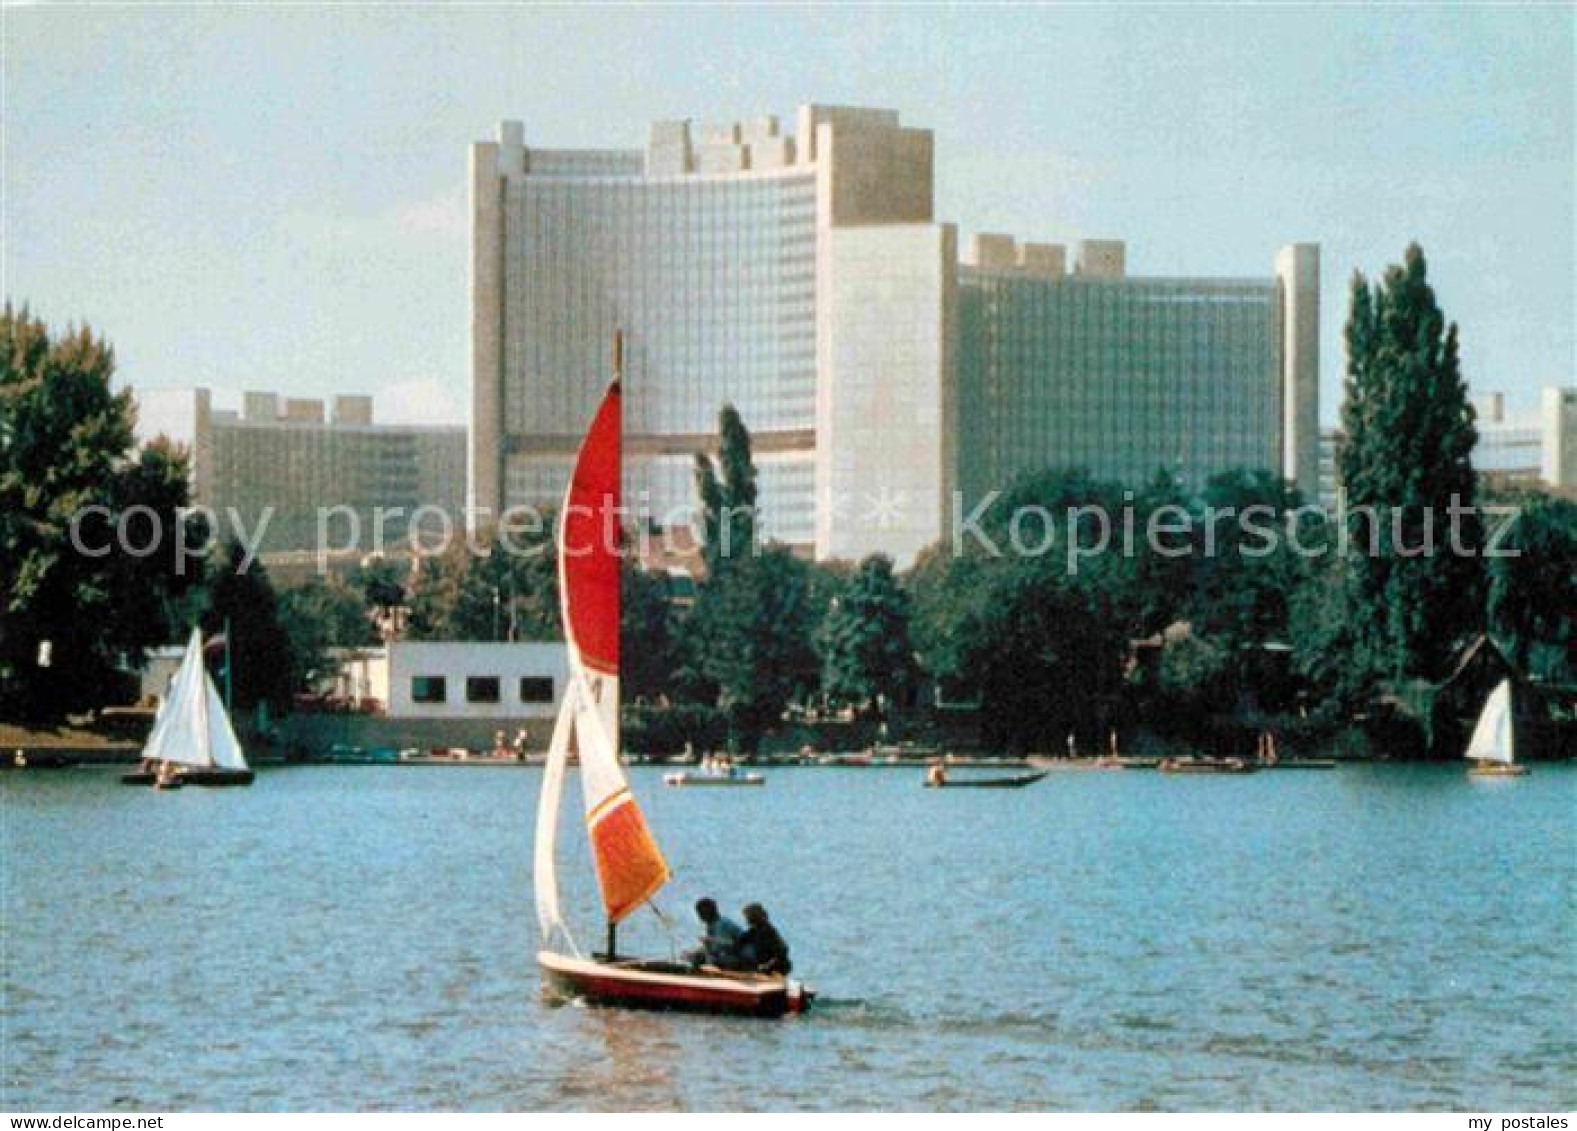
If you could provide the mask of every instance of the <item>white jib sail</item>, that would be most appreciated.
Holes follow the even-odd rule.
[[[556,870],[556,837],[563,785],[571,743],[577,696],[573,679],[566,691],[552,736],[539,797],[535,837],[533,885],[537,914],[543,943],[548,943],[556,931],[567,941],[572,951],[579,954],[562,916]]]
[[[212,763],[226,770],[245,770],[249,768],[225,707],[211,678],[204,672],[207,724],[208,751]]]
[[[211,768],[214,764],[210,750],[207,695],[207,676],[203,666],[201,632],[194,629],[181,664],[171,684],[156,724],[143,751],[143,757],[196,768]]]
[[[1503,680],[1490,695],[1478,720],[1466,753],[1468,759],[1509,764],[1514,761],[1514,748],[1511,688],[1509,680]]]

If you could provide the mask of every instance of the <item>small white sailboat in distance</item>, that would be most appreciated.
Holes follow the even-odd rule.
[[[144,748],[142,766],[135,772],[123,775],[122,783],[170,788],[182,785],[232,786],[251,784],[254,780],[224,704],[206,670],[200,629],[193,630],[181,664],[171,682]]]
[[[544,770],[537,815],[533,885],[542,943],[538,956],[545,987],[562,995],[611,1006],[776,1016],[805,1009],[812,994],[785,976],[725,971],[668,960],[621,957],[617,952],[617,924],[645,906],[671,875],[620,763],[620,555],[618,545],[622,459],[622,402],[619,377],[621,351],[616,338],[614,376],[581,447],[566,495],[558,545],[560,594],[570,673]],[[577,754],[585,820],[605,915],[606,943],[603,953],[583,954],[561,912],[555,854],[556,833],[564,778],[572,750]]]
[[[1519,776],[1527,773],[1526,767],[1515,762],[1514,723],[1511,682],[1506,678],[1491,693],[1478,720],[1465,755],[1473,764],[1469,772],[1471,776]]]

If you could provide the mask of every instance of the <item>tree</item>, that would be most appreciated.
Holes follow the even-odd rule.
[[[703,554],[709,571],[715,573],[722,561],[737,559],[755,551],[757,535],[757,474],[753,462],[751,436],[733,405],[725,405],[719,416],[719,456],[715,459],[704,453],[696,453],[695,477],[701,512]]]
[[[101,704],[116,694],[122,672],[141,665],[144,649],[172,638],[171,604],[201,578],[201,563],[178,554],[177,536],[200,548],[207,535],[198,522],[179,513],[189,500],[185,452],[165,442],[134,449],[134,406],[129,392],[110,390],[115,358],[109,345],[85,327],[53,337],[43,322],[8,304],[0,311],[0,709],[15,717],[56,717],[68,710]]]
[[[1513,504],[1517,510],[1501,546],[1508,556],[1497,556],[1489,561],[1488,613],[1490,626],[1507,645],[1509,657],[1520,670],[1561,682],[1577,679],[1577,503],[1541,492],[1524,492],[1496,501]]]
[[[409,596],[408,636],[417,640],[540,641],[561,639],[556,556],[551,521],[525,530],[480,532],[475,548],[465,540],[456,541],[443,554],[423,560]]]
[[[718,688],[718,704],[728,719],[731,748],[753,752],[765,732],[779,723],[788,704],[806,698],[817,686],[819,665],[813,637],[826,609],[816,600],[819,589],[812,577],[816,567],[794,557],[787,549],[773,545],[756,556],[733,559],[701,588],[690,623],[701,673]]]
[[[367,608],[377,612],[380,623],[392,637],[400,628],[395,612],[405,607],[408,598],[406,589],[407,571],[393,561],[380,556],[368,558],[358,565],[351,575],[350,582]]]
[[[1232,655],[1222,643],[1195,634],[1190,627],[1179,626],[1164,634],[1157,674],[1157,688],[1161,696],[1156,718],[1168,733],[1182,732],[1198,737],[1210,715],[1230,711],[1235,704]]]
[[[644,571],[626,557],[622,567],[621,637],[625,644],[621,651],[620,688],[627,702],[643,699],[654,701],[673,698],[682,679],[685,663],[676,626],[676,616],[670,602],[666,580],[661,575]]]
[[[979,698],[984,738],[1014,750],[1059,749],[1068,733],[1100,734],[1111,724],[1121,690],[1127,637],[1092,584],[1077,582],[1041,561],[1006,559],[965,571],[974,575],[973,588],[954,610],[948,630],[960,667],[944,675]]]
[[[1297,490],[1279,475],[1263,470],[1234,470],[1210,477],[1196,505],[1200,522],[1194,550],[1192,583],[1182,609],[1193,640],[1218,649],[1223,667],[1219,679],[1205,680],[1200,686],[1216,698],[1213,709],[1222,712],[1247,693],[1262,708],[1289,708],[1297,687],[1287,667],[1272,646],[1283,647],[1294,639],[1291,627],[1293,605],[1310,567],[1288,536],[1288,523],[1302,502]],[[1300,539],[1315,534],[1319,528],[1304,521],[1298,532]],[[1163,656],[1163,665],[1174,648],[1169,644]],[[1171,693],[1161,686],[1163,700]]]
[[[211,572],[207,588],[207,610],[202,619],[205,636],[225,635],[224,663],[232,665],[228,678],[236,711],[248,711],[263,703],[279,714],[287,711],[303,674],[289,633],[281,618],[276,593],[261,562],[246,563],[246,549],[233,539],[221,550],[219,562]]]
[[[882,554],[866,558],[832,601],[821,631],[822,654],[822,688],[831,701],[850,704],[883,720],[886,716],[886,705],[902,701],[915,682],[916,672],[909,636],[910,600],[894,575],[892,560]]]
[[[297,690],[310,690],[314,682],[331,671],[330,649],[374,646],[380,642],[361,595],[349,586],[332,579],[289,589],[280,594],[277,601],[279,617],[290,643]]]
[[[1481,535],[1471,517],[1462,523],[1461,543],[1469,553],[1452,553],[1448,539],[1452,511],[1474,506],[1474,479],[1470,458],[1477,437],[1458,358],[1458,332],[1454,323],[1448,325],[1429,284],[1424,253],[1415,243],[1408,248],[1402,265],[1390,267],[1377,287],[1355,273],[1346,333],[1348,360],[1343,421],[1347,439],[1338,456],[1346,503],[1350,549],[1346,581],[1354,650],[1347,662],[1381,679],[1438,678],[1463,641],[1482,627],[1483,563],[1476,555]]]

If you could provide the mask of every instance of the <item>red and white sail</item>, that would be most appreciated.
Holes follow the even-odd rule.
[[[559,574],[562,615],[569,656],[570,676],[539,803],[536,881],[539,917],[545,934],[562,925],[553,870],[553,831],[564,768],[571,745],[578,754],[586,821],[600,889],[609,922],[620,922],[658,891],[671,875],[631,791],[619,759],[620,490],[622,409],[619,383],[615,379],[603,399],[579,454],[566,496],[559,537]]]

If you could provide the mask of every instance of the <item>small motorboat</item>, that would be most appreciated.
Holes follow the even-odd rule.
[[[975,777],[955,778],[949,777],[946,773],[938,774],[929,770],[923,783],[925,788],[1022,788],[1039,781],[1047,776],[1046,770],[1004,777]]]
[[[1258,769],[1254,762],[1246,762],[1238,757],[1164,757],[1155,767],[1162,773],[1255,773]]]
[[[720,771],[684,771],[665,774],[663,780],[666,785],[676,787],[700,787],[761,786],[765,784],[765,776],[760,774],[731,769]]]

